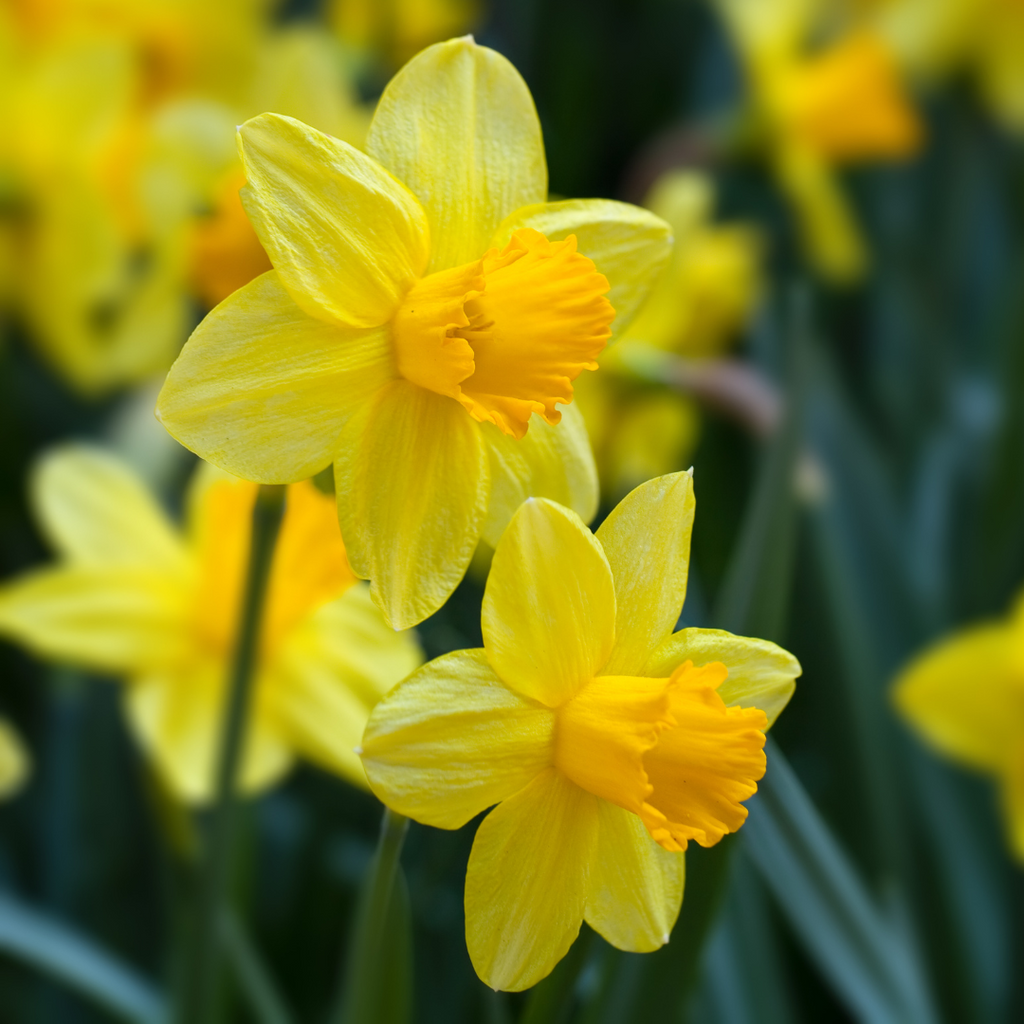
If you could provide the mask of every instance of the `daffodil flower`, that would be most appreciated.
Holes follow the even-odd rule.
[[[62,558],[57,565],[31,572],[0,587],[0,632],[41,656],[126,678],[126,711],[135,734],[173,790],[184,800],[201,801],[211,796],[222,709],[248,557],[248,539],[256,486],[204,466],[195,474],[189,496],[186,535],[177,531],[134,475],[120,461],[96,448],[68,447],[46,457],[35,474],[33,496],[42,527]],[[420,661],[412,636],[390,631],[348,567],[332,501],[307,482],[291,486],[271,572],[248,737],[240,771],[240,788],[249,793],[273,784],[301,754],[360,786],[366,779],[354,749],[372,704]]]
[[[573,379],[593,362],[615,329],[629,321],[670,252],[669,228],[649,212],[611,201],[546,202],[546,167],[539,123],[527,86],[507,60],[467,38],[433,46],[411,61],[384,90],[362,152],[290,118],[265,113],[242,126],[238,136],[247,180],[242,200],[275,269],[239,290],[210,314],[192,336],[169,374],[157,408],[163,423],[178,440],[213,463],[248,480],[295,482],[334,463],[339,512],[353,570],[372,582],[372,593],[392,626],[413,625],[440,607],[463,576],[481,534],[493,544],[524,497],[538,494],[557,499],[589,519],[597,508],[596,477],[585,429],[571,403]]]
[[[811,261],[824,276],[841,283],[858,280],[867,268],[867,253],[856,221],[834,173],[835,167],[857,162],[908,159],[919,149],[923,133],[920,121],[905,94],[895,53],[880,32],[865,26],[841,36],[816,49],[809,48],[821,6],[807,0],[716,0],[745,65],[757,115],[766,138],[776,178],[797,212],[804,243]]]
[[[673,632],[685,595],[694,500],[689,472],[651,480],[626,497],[593,535],[573,512],[543,498],[524,502],[497,546],[481,611],[484,649],[454,652],[429,663],[394,689],[373,711],[363,739],[362,756],[371,788],[388,806],[425,824],[454,830],[496,803],[477,831],[469,863],[465,897],[467,943],[476,972],[491,987],[519,991],[541,980],[567,951],[585,920],[615,947],[650,952],[667,942],[683,898],[684,851],[690,839],[708,847],[741,826],[747,814],[741,802],[752,795],[765,769],[764,734],[792,695],[800,666],[792,656],[772,643],[699,628]]]
[[[8,720],[0,717],[0,799],[5,799],[14,795],[22,788],[29,774],[31,762],[29,755],[20,737]]]
[[[893,698],[898,711],[937,751],[978,771],[994,776],[998,781],[1009,841],[1015,856],[1024,862],[1024,599],[1020,599],[1006,620],[980,624],[946,637],[921,653],[902,671],[893,688]]]

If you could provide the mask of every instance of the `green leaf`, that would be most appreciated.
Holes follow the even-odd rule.
[[[413,1000],[413,964],[411,911],[407,884],[398,862],[409,821],[385,808],[380,840],[358,906],[342,987],[338,994],[331,1020],[337,1024],[406,1024],[411,1020]]]
[[[168,1011],[161,993],[129,967],[70,926],[5,894],[0,893],[0,949],[30,966],[60,981],[118,1018],[136,1024],[166,1024]]]
[[[755,798],[748,803],[749,816],[741,832],[747,852],[807,951],[856,1018],[876,1024],[929,1024],[937,1019],[914,949],[894,923],[881,915],[860,877],[818,813],[778,748],[769,741],[768,769]]]

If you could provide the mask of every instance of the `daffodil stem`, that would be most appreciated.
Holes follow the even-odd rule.
[[[177,1017],[178,1024],[207,1024],[216,1007],[220,969],[220,933],[223,909],[229,894],[234,857],[236,825],[236,784],[245,738],[253,681],[256,667],[267,585],[285,503],[285,487],[265,485],[259,489],[253,512],[249,562],[220,741],[215,795],[197,888],[194,924],[184,966],[184,982]]]
[[[388,984],[386,958],[397,951],[384,948],[389,924],[394,924],[396,887],[400,856],[410,819],[385,807],[378,845],[361,898],[342,981],[344,988],[339,992],[330,1024],[359,1024],[373,1018],[373,1011],[380,1001],[388,998],[379,989]]]

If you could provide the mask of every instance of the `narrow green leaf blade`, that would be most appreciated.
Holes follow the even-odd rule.
[[[855,1016],[871,1024],[929,1024],[938,1020],[917,959],[910,945],[876,907],[859,876],[822,819],[778,748],[770,743],[768,771],[755,798],[748,803],[749,817],[741,832],[748,852],[806,950]]]
[[[0,893],[0,950],[55,978],[120,1019],[135,1024],[165,1024],[168,1015],[164,998],[153,986],[112,955],[70,926],[6,894]]]

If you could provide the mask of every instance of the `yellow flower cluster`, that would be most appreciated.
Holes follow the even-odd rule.
[[[275,29],[266,0],[231,0],[213,5],[195,0],[64,0],[0,5],[0,111],[7,126],[0,144],[0,248],[8,255],[0,263],[0,299],[19,312],[49,362],[77,389],[91,395],[166,371],[191,326],[191,302],[212,305],[270,265],[236,200],[241,174],[234,145],[234,128],[242,119],[269,108],[293,114],[359,144],[369,119],[353,98],[335,40],[324,31],[306,27]]]

